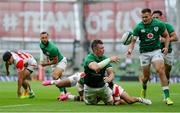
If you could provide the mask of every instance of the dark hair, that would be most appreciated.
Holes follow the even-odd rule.
[[[142,9],[141,13],[148,13],[146,12],[151,13],[151,9],[147,8],[143,8],[145,9]]]
[[[7,62],[11,57],[12,56],[11,52],[7,51],[3,54],[3,61]]]
[[[93,50],[98,44],[102,44],[104,43],[100,40],[96,39],[95,41],[94,39],[91,45],[91,49]]]
[[[154,10],[152,14],[155,14],[156,13],[160,15],[161,17],[163,15],[162,11],[158,10],[155,10],[155,12]]]
[[[49,34],[45,31],[44,31],[39,34],[47,34],[48,37]]]

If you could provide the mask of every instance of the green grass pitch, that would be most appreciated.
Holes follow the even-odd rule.
[[[164,103],[163,100],[162,92],[161,87],[159,83],[149,83],[148,86],[147,98],[151,99],[152,101],[152,105],[146,105],[138,103],[137,103],[130,105],[107,106],[100,103],[97,105],[85,105],[84,102],[76,102],[68,100],[69,101],[57,101],[56,98],[57,97],[59,93],[58,89],[54,86],[47,86],[49,87],[42,86],[40,82],[31,82],[32,87],[34,91],[36,94],[36,98],[32,99],[21,99],[17,98],[16,92],[17,88],[17,83],[15,82],[0,82],[0,112],[139,112],[137,113],[144,112],[157,112],[155,113],[164,112],[180,112],[180,84],[174,83],[170,84],[170,87],[171,97],[174,102],[174,105],[169,106]],[[120,82],[119,84],[132,96],[139,96],[139,94],[141,87],[140,83],[136,82]],[[76,89],[77,88],[68,88],[67,90],[73,94],[77,94]]]

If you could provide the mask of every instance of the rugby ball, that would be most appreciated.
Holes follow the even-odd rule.
[[[128,31],[124,33],[120,40],[120,42],[124,44],[125,45],[129,45],[130,44],[133,37],[133,36],[132,32]]]

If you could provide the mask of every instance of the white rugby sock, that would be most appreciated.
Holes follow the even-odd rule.
[[[51,83],[52,84],[56,85],[62,80],[60,78],[56,80],[52,80]]]
[[[70,94],[68,95],[68,99],[73,100],[74,100],[75,96]]]

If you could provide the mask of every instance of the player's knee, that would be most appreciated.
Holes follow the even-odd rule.
[[[149,80],[149,76],[144,76],[142,80],[143,80],[143,83],[145,83]]]
[[[53,79],[56,80],[60,78],[60,77],[56,75],[52,75]]]
[[[160,74],[164,72],[165,72],[165,68],[164,65],[159,66],[156,70],[156,72]]]
[[[77,84],[78,80],[78,78],[77,77],[73,77],[69,79],[71,83],[71,86],[75,86]]]

